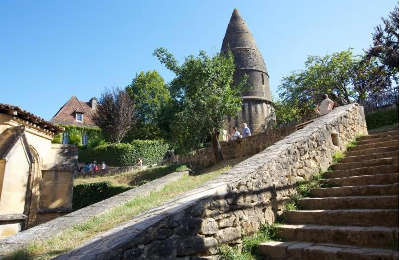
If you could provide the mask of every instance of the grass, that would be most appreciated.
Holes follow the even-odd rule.
[[[239,247],[231,247],[228,245],[223,245],[219,247],[219,253],[222,259],[227,260],[252,260],[265,259],[258,251],[258,245],[263,242],[271,240],[279,240],[276,233],[276,225],[272,225],[266,225],[262,226],[258,232],[252,235],[243,237],[242,239],[243,243],[241,248]]]
[[[141,196],[134,199],[101,215],[93,217],[83,223],[76,225],[45,241],[35,241],[31,243],[24,249],[13,253],[4,259],[19,259],[23,260],[28,259],[50,259],[72,250],[95,236],[100,234],[118,225],[131,219],[135,216],[149,209],[159,206],[165,202],[172,199],[176,196],[195,188],[226,171],[240,160],[232,160],[217,164],[194,175],[184,176],[180,179],[165,186],[162,190],[153,192],[146,196]]]
[[[104,176],[83,177],[79,177],[74,180],[74,185],[101,182],[109,182],[113,186],[134,187],[139,186],[153,180],[164,176],[170,173],[177,171],[181,171],[188,170],[188,167],[185,165],[169,165],[167,166],[158,166],[150,168],[143,170],[136,170],[129,172],[116,175]],[[87,174],[90,175],[90,173]]]

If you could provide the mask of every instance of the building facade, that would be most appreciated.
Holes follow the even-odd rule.
[[[72,96],[59,110],[53,117],[50,122],[57,125],[63,126],[67,128],[66,126],[74,126],[80,133],[81,137],[80,144],[83,145],[87,145],[89,141],[88,129],[92,130],[98,128],[93,119],[94,116],[97,110],[97,98],[92,98],[87,102],[78,100],[77,96]],[[67,144],[71,143],[71,134],[68,130],[63,132],[61,142],[63,144]]]
[[[234,84],[238,84],[246,76],[247,81],[242,93],[243,102],[241,112],[235,117],[227,119],[230,130],[233,126],[240,126],[240,123],[247,123],[253,133],[257,133],[265,131],[274,124],[276,119],[272,102],[269,80],[269,75],[264,60],[246,23],[239,14],[238,10],[235,8],[228,25],[221,49],[222,53],[232,52],[236,68],[234,76]]]
[[[52,144],[53,137],[63,129],[48,122],[18,107],[0,103],[0,238],[7,237],[25,229],[71,211],[72,205],[73,172],[77,159],[77,151],[75,146]]]

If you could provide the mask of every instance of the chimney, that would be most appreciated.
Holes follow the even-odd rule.
[[[92,110],[96,110],[97,106],[97,100],[94,96],[93,98],[91,98],[89,102]]]

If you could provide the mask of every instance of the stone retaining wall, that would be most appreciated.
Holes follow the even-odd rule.
[[[119,194],[110,198],[88,206],[58,218],[52,220],[46,218],[46,217],[50,218],[62,214],[59,212],[51,212],[50,210],[41,212],[42,216],[42,221],[46,220],[50,220],[47,222],[21,232],[0,241],[0,259],[5,255],[12,251],[23,247],[35,240],[45,240],[75,225],[83,223],[93,216],[97,216],[136,198],[138,196],[145,196],[149,194],[153,191],[161,190],[166,185],[179,179],[183,176],[188,175],[189,171],[183,171],[181,172],[175,172],[162,177],[135,188]]]
[[[276,129],[270,129],[266,132],[259,133],[246,138],[236,140],[227,142],[221,142],[221,147],[224,158],[226,160],[250,156],[260,152],[269,146],[284,138],[290,134],[296,131],[296,124],[286,126]],[[181,156],[178,155],[165,163],[170,163],[185,164],[189,165],[193,168],[204,168],[216,164],[215,156],[212,147],[207,148],[199,149],[187,155]]]
[[[281,211],[282,203],[294,189],[294,185],[297,181],[308,179],[314,174],[322,170],[326,170],[332,161],[332,155],[337,151],[344,151],[347,143],[355,138],[357,134],[367,134],[363,108],[355,104],[337,108],[329,114],[319,118],[305,127],[248,159],[240,163],[224,174],[200,187],[185,194],[161,206],[136,217],[120,226],[102,234],[78,248],[64,255],[59,256],[58,259],[210,259],[202,256],[209,256],[217,253],[217,246],[224,243],[233,244],[240,244],[242,235],[248,235],[258,230],[260,226],[266,223],[273,223],[276,217]]]

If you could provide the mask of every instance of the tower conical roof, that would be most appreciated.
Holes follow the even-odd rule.
[[[224,37],[221,49],[221,52],[226,52],[231,49],[235,58],[235,62],[237,69],[252,69],[264,72],[268,74],[263,58],[256,45],[254,38],[249,29],[246,23],[242,18],[239,13],[237,9],[234,9]]]

